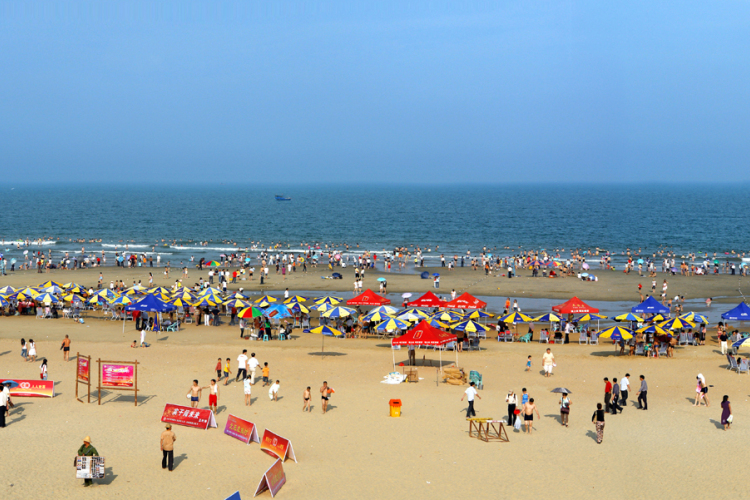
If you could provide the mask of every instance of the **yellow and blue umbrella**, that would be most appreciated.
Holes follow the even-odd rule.
[[[657,335],[667,335],[671,337],[673,335],[668,331],[657,325],[653,324],[652,325],[648,325],[641,328],[637,330],[637,333],[651,333]]]
[[[50,293],[44,293],[37,295],[34,299],[35,301],[42,302],[46,304],[54,303],[58,303],[59,299],[54,295]]]
[[[647,322],[652,323],[658,323],[668,319],[661,314],[656,314],[656,315],[648,319]]]
[[[39,285],[37,288],[41,288],[40,289],[49,287],[54,286],[59,288],[63,288],[63,286],[59,283],[55,281],[49,280]]]
[[[278,301],[278,299],[274,298],[274,297],[266,295],[264,295],[257,299],[253,301],[253,302],[261,307],[266,307],[272,303],[274,303]]]
[[[591,313],[586,313],[588,314],[584,314],[575,320],[575,322],[580,323],[587,323],[592,321],[595,320],[607,319],[606,315]]]
[[[614,320],[620,322],[628,321],[631,322],[642,322],[643,320],[644,319],[631,313],[625,313],[627,314],[622,314],[618,316],[613,317]]]
[[[301,303],[297,302],[293,303],[287,304],[285,304],[290,310],[296,313],[301,313],[308,314],[310,313],[310,309]]]
[[[62,297],[65,302],[79,302],[83,303],[84,301],[83,297],[77,294],[71,293],[67,294],[62,296],[64,297]]]
[[[173,305],[177,307],[188,307],[192,305],[192,300],[185,298],[181,297],[177,297],[167,301],[168,303]]]
[[[172,291],[164,287],[157,287],[146,290],[146,293],[151,295],[162,296],[170,296],[172,295]]]
[[[333,296],[325,296],[314,299],[314,303],[315,305],[324,304],[324,303],[334,305],[339,304],[343,299],[344,298]]]
[[[88,289],[85,287],[81,285],[71,282],[70,283],[64,284],[62,288],[66,291],[72,293],[86,293]]]
[[[522,313],[518,312],[514,312],[500,318],[500,321],[507,323],[529,323],[534,322],[532,318]]]
[[[193,304],[193,306],[198,307],[213,307],[222,303],[221,298],[217,296],[205,296],[197,299]]]
[[[560,322],[561,318],[553,313],[549,313],[533,318],[534,323],[535,322]]]
[[[295,295],[296,296],[291,296],[283,301],[286,304],[300,303],[305,302],[310,299],[306,297]]]
[[[387,305],[382,305],[377,307],[376,307],[369,312],[371,313],[376,312],[380,312],[386,315],[391,316],[395,316],[398,311],[398,309],[394,307]]]
[[[1,288],[0,289],[0,295],[7,295],[11,294],[15,292],[15,290],[13,287],[9,286],[5,286]]]
[[[599,338],[608,338],[615,341],[631,339],[633,336],[632,331],[626,328],[621,327],[617,326],[613,326],[603,330],[598,333]]]
[[[393,317],[395,317],[391,315],[380,311],[372,311],[366,315],[362,319],[363,321],[376,322],[381,322]]]
[[[693,312],[689,312],[680,316],[681,319],[684,319],[690,322],[696,323],[701,323],[708,324],[709,322],[708,318],[704,315]]]
[[[689,321],[678,317],[679,318],[674,318],[666,321],[657,325],[664,329],[675,330],[681,329],[687,327],[695,327],[695,323]]]
[[[140,284],[136,284],[126,289],[125,293],[128,295],[137,295],[145,293],[148,288]]]
[[[452,323],[457,322],[463,319],[464,317],[457,313],[453,311],[444,311],[433,314],[429,319],[434,319],[443,322]]]
[[[249,298],[248,297],[238,291],[231,294],[226,298],[231,299],[235,299],[246,300]]]
[[[329,310],[322,314],[323,317],[330,318],[346,317],[354,314],[357,310],[350,308],[337,306]]]
[[[233,307],[238,309],[242,309],[250,306],[250,303],[247,302],[240,299],[230,299],[226,301],[222,304],[224,305],[229,309]]]
[[[121,305],[125,306],[135,302],[132,298],[126,295],[122,295],[117,297],[116,297],[109,301],[111,305]]]
[[[325,325],[309,330],[309,333],[318,334],[325,336],[333,336],[337,337],[345,335],[345,333],[338,330]]]
[[[403,330],[407,329],[411,325],[407,322],[403,321],[396,318],[389,318],[376,326],[376,331],[387,331],[385,332],[393,331],[398,329]]]
[[[0,307],[5,307],[9,306],[9,302],[4,298],[1,295],[0,298]]]
[[[40,290],[43,293],[57,294],[61,294],[64,290],[60,287],[55,285],[50,285],[52,286],[45,287]]]
[[[428,319],[422,321],[426,321],[429,325],[442,330],[447,330],[449,329],[449,325],[440,321],[434,317],[431,317]]]
[[[197,295],[200,297],[208,295],[221,295],[222,291],[217,288],[213,287],[209,287],[200,291]]]
[[[40,294],[40,292],[30,287],[27,287],[15,293],[18,300],[33,299]]]
[[[104,288],[92,294],[92,298],[95,297],[101,297],[105,299],[111,299],[115,298],[119,296],[119,294],[110,289],[106,288]]]
[[[328,303],[325,302],[311,306],[311,309],[315,310],[321,313],[323,313],[336,307],[335,305]]]
[[[475,322],[471,320],[466,321],[462,322],[451,325],[451,329],[459,331],[463,331],[471,333],[481,332],[485,332],[489,330],[489,328],[481,324]]]
[[[490,318],[494,316],[493,314],[482,311],[478,309],[464,315],[463,318],[465,319],[469,319],[473,320],[483,318]]]

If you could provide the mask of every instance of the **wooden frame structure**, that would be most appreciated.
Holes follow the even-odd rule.
[[[468,418],[470,426],[469,431],[469,437],[474,437],[485,442],[494,441],[509,442],[509,440],[502,420],[494,420],[491,418]]]
[[[98,388],[98,404],[101,405],[101,392],[104,387],[109,390],[134,391],[134,402],[137,407],[138,378],[137,375],[137,367],[139,363],[137,360],[131,361],[112,361],[97,359],[98,367],[98,377],[99,375],[97,390]],[[134,366],[134,380],[133,387],[121,387],[109,385],[102,386],[102,363],[108,364],[112,364],[124,366]]]
[[[76,355],[76,387],[75,396],[78,401],[82,403],[84,402],[79,398],[79,384],[83,384],[87,386],[88,403],[90,403],[91,395],[91,357],[82,355],[77,352]],[[86,380],[80,378],[80,362],[83,358],[87,360],[87,371]]]

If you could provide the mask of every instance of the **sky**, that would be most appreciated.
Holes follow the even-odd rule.
[[[337,182],[457,183],[598,182],[750,181],[750,28],[750,1],[601,2],[539,1],[451,2],[325,2],[20,2],[0,0],[0,182],[44,181],[226,183],[268,181],[288,183]]]

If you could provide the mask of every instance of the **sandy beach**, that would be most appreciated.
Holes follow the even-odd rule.
[[[469,495],[480,498],[549,495],[564,498],[625,498],[733,496],[747,488],[735,460],[745,455],[749,414],[747,378],[726,369],[726,359],[719,354],[714,328],[707,346],[677,348],[674,359],[616,356],[612,345],[604,342],[597,346],[551,345],[558,366],[550,379],[540,375],[544,344],[506,344],[487,339],[481,352],[459,353],[458,366],[483,373],[484,387],[475,406],[479,417],[502,418],[507,412],[504,397],[508,390],[527,388],[542,414],[530,436],[510,430],[510,443],[485,442],[468,438],[462,387],[436,383],[438,353],[430,349],[418,350],[420,383],[393,386],[379,383],[393,367],[387,340],[325,338],[325,350],[338,355],[320,356],[322,337],[295,331],[294,341],[253,342],[239,339],[237,328],[187,325],[179,332],[149,334],[150,348],[129,348],[136,336],[132,323],[107,322],[92,315],[82,325],[69,320],[36,320],[32,317],[3,317],[0,329],[0,358],[6,377],[37,379],[40,363],[23,362],[18,339],[34,337],[39,356],[49,360],[49,378],[55,381],[55,399],[17,398],[6,428],[1,430],[4,451],[0,456],[3,498],[160,497],[223,499],[238,489],[244,498],[251,498],[262,473],[274,462],[254,444],[244,445],[222,433],[228,414],[237,415],[290,439],[299,462],[286,461],[287,483],[278,495],[283,498],[386,498],[403,494],[422,499]],[[268,401],[267,389],[255,384],[252,407],[244,407],[241,383],[222,386],[216,428],[204,431],[176,426],[175,472],[162,471],[158,439],[164,427],[159,418],[166,403],[183,404],[192,378],[207,386],[218,358],[231,358],[234,373],[242,348],[256,352],[259,362],[269,362],[272,378],[282,380],[279,402]],[[441,291],[468,291],[478,295],[523,296],[637,301],[636,283],[650,284],[646,278],[602,271],[599,283],[585,283],[575,279],[485,278],[479,271],[459,270],[442,274]],[[125,393],[105,392],[102,406],[75,401],[75,352],[110,360],[139,360],[139,407]],[[607,416],[603,445],[596,445],[591,417],[597,402],[603,401],[604,377],[619,377],[631,373],[630,403],[622,415]],[[685,277],[670,277],[670,290],[691,297],[723,297],[736,304],[737,276]],[[85,490],[71,463],[86,434],[107,462],[107,478]],[[269,289],[348,290],[349,281],[321,280],[322,268],[285,280],[272,276]],[[48,273],[17,273],[4,279],[3,284],[31,286],[48,279],[94,284],[99,270]],[[424,292],[432,285],[415,275],[388,275],[388,291]],[[559,425],[558,396],[549,392],[557,386],[572,389],[570,428]],[[711,408],[693,408],[696,374],[704,373],[710,388]],[[730,395],[736,422],[727,433],[718,424],[722,394]],[[104,268],[105,279],[145,280],[149,270]],[[634,408],[639,374],[649,381],[649,409],[645,412]],[[322,415],[317,391],[325,379],[335,390],[329,413]],[[313,387],[313,413],[302,413],[302,392],[307,385]],[[403,400],[402,418],[388,417],[388,401],[394,397]],[[72,340],[71,361],[65,364],[58,346],[67,333]],[[258,279],[229,287],[259,290]],[[175,279],[158,276],[154,283],[169,286]],[[376,273],[370,272],[364,284],[375,288]],[[524,372],[526,356],[533,355],[533,370]],[[406,361],[406,350],[396,351],[396,362]],[[454,353],[445,353],[443,363],[454,362]],[[199,407],[208,407],[206,390]]]

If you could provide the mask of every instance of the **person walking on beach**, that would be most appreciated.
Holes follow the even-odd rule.
[[[245,378],[243,382],[243,389],[245,401],[245,405],[250,407],[252,403],[251,399],[252,391],[252,386],[251,381],[249,378]]]
[[[0,428],[6,428],[6,415],[9,414],[10,400],[10,395],[9,390],[5,384],[0,391]]]
[[[604,377],[605,388],[604,389],[604,405],[605,411],[610,411],[610,405],[611,397],[612,385],[609,381],[608,377]]]
[[[537,408],[534,402],[534,398],[530,398],[523,406],[522,410],[524,417],[524,423],[527,433],[531,434],[533,427],[533,415],[535,411],[537,415],[537,418],[541,418]]]
[[[171,472],[174,466],[174,443],[176,440],[176,436],[172,430],[172,424],[166,424],[165,429],[160,437],[160,448],[162,452],[162,469],[167,469]]]
[[[188,394],[190,398],[191,402],[191,407],[197,408],[199,403],[203,388],[198,385],[198,380],[193,380],[193,385],[189,388],[189,392]]]
[[[546,352],[543,356],[543,365],[545,377],[549,377],[552,373],[553,368],[555,364],[555,360],[554,356],[551,352],[551,348],[546,348]]]
[[[265,362],[262,371],[262,375],[263,387],[270,385],[271,385],[271,382],[269,377],[270,375],[270,369],[268,365],[268,362]]]
[[[731,425],[733,418],[731,404],[728,399],[728,395],[724,395],[721,405],[722,410],[721,419],[721,423],[723,426],[725,431],[729,429]]]
[[[629,378],[630,374],[626,373],[625,377],[621,379],[620,383],[621,403],[623,407],[627,407],[627,402],[629,387]]]
[[[328,386],[327,381],[323,381],[323,385],[320,389],[322,405],[322,411],[325,415],[328,405],[329,397],[331,390]]]
[[[517,404],[517,397],[512,389],[510,390],[506,396],[505,400],[508,406],[507,408],[508,412],[508,425],[513,426],[515,423],[515,412]]]
[[[247,374],[246,363],[248,359],[247,356],[247,351],[246,349],[237,357],[238,363],[238,372],[236,378],[236,382],[243,380],[247,378]],[[253,355],[254,357],[254,352]]]
[[[255,382],[255,375],[257,368],[260,364],[258,360],[255,357],[255,353],[251,353],[251,357],[247,363],[248,369],[249,367],[250,373],[251,382],[254,386]],[[245,375],[247,378],[247,371]]]
[[[230,358],[226,358],[225,364],[224,367],[224,373],[223,371],[225,381],[224,386],[228,385],[229,377],[231,373],[231,367]]]
[[[647,398],[648,386],[644,375],[640,375],[640,379],[641,383],[639,391],[637,392],[638,400],[638,409],[647,410]]]
[[[310,404],[311,396],[311,387],[308,386],[303,392],[303,411],[311,412]]]
[[[40,379],[46,382],[48,374],[47,365],[47,360],[48,359],[44,358],[41,365],[40,366]]]
[[[467,419],[471,417],[476,417],[474,406],[474,398],[477,397],[481,399],[475,387],[475,383],[471,381],[469,389],[468,387],[461,399],[462,402],[466,396],[467,397],[468,405],[466,416]]]
[[[76,456],[99,456],[98,451],[91,444],[91,438],[87,435],[83,440],[83,445],[79,449]],[[84,479],[84,486],[87,487],[93,485],[93,480],[89,478]],[[77,466],[76,460],[74,460],[74,466]]]
[[[568,419],[570,411],[570,405],[571,403],[567,393],[563,393],[560,402],[561,425],[568,427]]]
[[[28,345],[25,339],[23,337],[21,340],[21,345],[22,347],[21,352],[21,356],[24,358],[25,362],[28,358]]]
[[[726,355],[727,353],[727,346],[728,336],[726,331],[722,329],[719,333],[720,346],[722,355]]]
[[[620,386],[618,383],[617,378],[613,378],[612,384],[611,399],[610,401],[611,411],[613,415],[617,414],[618,409],[621,414],[623,409],[619,404],[620,398]]]
[[[69,338],[69,335],[65,335],[65,337],[63,341],[62,340],[61,350],[63,350],[63,358],[65,362],[69,361],[69,357],[70,347],[71,342]]]
[[[35,362],[37,354],[34,340],[33,339],[29,339],[28,346],[28,356],[27,361]]]
[[[694,406],[700,406],[702,400],[705,400],[705,406],[709,408],[710,404],[707,393],[708,391],[708,386],[703,375],[699,373],[697,377],[696,400],[695,401]]]
[[[603,439],[603,434],[605,422],[605,411],[602,407],[602,403],[597,403],[597,408],[592,417],[592,423],[595,423],[596,431],[596,439],[598,444],[602,444],[601,443]]]

